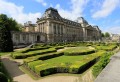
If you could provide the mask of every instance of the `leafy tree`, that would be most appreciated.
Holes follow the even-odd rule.
[[[20,26],[13,18],[9,18],[4,14],[0,14],[0,23],[4,24],[5,26],[8,25],[10,27],[6,27],[10,29],[10,31],[20,31]],[[6,16],[6,17],[5,18],[5,16]],[[7,20],[4,20],[5,19]]]
[[[102,37],[105,37],[104,33],[102,33]]]
[[[105,34],[105,37],[110,37],[110,35],[107,31]]]
[[[20,31],[21,25],[16,22],[13,18],[8,18],[8,22],[10,27],[9,27],[11,31]]]
[[[5,15],[1,15],[0,18],[0,51],[3,52],[9,52],[13,51],[13,42],[12,42],[10,30],[9,31],[10,28],[8,20],[8,17]]]

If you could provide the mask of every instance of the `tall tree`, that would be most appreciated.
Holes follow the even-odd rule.
[[[110,37],[110,35],[107,31],[104,35],[106,36],[104,37]]]
[[[104,33],[102,33],[102,37],[105,37]]]
[[[3,52],[9,52],[13,51],[13,44],[11,35],[10,30],[8,19],[9,18],[5,15],[1,15],[0,18],[0,51]]]
[[[13,31],[20,31],[20,27],[21,28],[19,24],[12,18],[8,18],[8,22],[10,30]]]
[[[12,18],[8,18],[6,15],[6,21],[8,22],[6,22],[3,20],[5,16],[4,15],[6,14],[0,14],[0,22],[5,25],[6,25],[10,26],[8,27],[10,30],[11,31],[20,31],[20,25]]]

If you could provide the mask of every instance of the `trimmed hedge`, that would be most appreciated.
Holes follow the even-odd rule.
[[[99,57],[105,53],[103,50],[103,52],[99,51],[101,52],[98,52],[88,56],[88,58],[86,58],[81,61],[77,61],[73,64],[71,64],[67,66],[66,64],[61,64],[53,66],[55,65],[51,66],[48,66],[50,65],[46,63],[46,64],[43,63],[35,66],[34,69],[34,70],[38,75],[43,76],[56,73],[79,73],[84,70],[85,70],[85,68],[89,67],[92,63],[96,62]]]
[[[42,64],[43,61],[42,60],[39,60],[35,61],[28,63],[28,67],[32,70],[35,71],[34,68],[37,64],[38,65]]]
[[[96,78],[99,74],[106,66],[110,61],[111,54],[112,55],[114,54],[111,52],[107,52],[109,53],[106,53],[101,57],[99,62],[96,64],[94,66],[92,70],[93,75],[94,75]]]
[[[65,48],[64,47],[64,46],[58,46],[54,48],[58,50],[59,49]]]
[[[30,51],[41,50],[51,48],[49,47],[40,47],[36,48],[26,48],[22,50],[16,52],[22,53],[26,53]]]
[[[101,46],[96,46],[95,45],[96,49],[100,50],[111,51],[113,51],[116,47],[117,49],[117,45],[99,45]]]
[[[29,57],[25,59],[24,58],[24,62],[25,64],[36,60],[44,60],[56,57],[64,55],[64,53],[62,52],[54,52],[56,53],[51,53],[42,55],[32,56],[34,57]]]
[[[7,77],[4,73],[0,72],[0,81],[3,82],[8,82],[8,78]]]
[[[74,56],[77,55],[85,55],[93,53],[95,53],[95,50],[93,49],[86,49],[82,50],[78,49],[80,50],[72,49],[74,50],[68,49],[67,48],[64,52],[64,55]]]
[[[22,59],[33,56],[37,55],[41,55],[47,53],[57,52],[56,51],[56,49],[54,48],[48,48],[50,49],[41,50],[33,51],[26,53],[20,53],[16,52],[11,55],[14,59]]]

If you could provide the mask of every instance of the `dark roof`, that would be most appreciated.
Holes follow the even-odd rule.
[[[45,13],[46,12],[50,10],[55,11],[53,12],[58,12],[57,9],[51,7],[47,9],[46,9]]]

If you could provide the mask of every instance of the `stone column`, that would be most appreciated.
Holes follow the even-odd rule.
[[[56,24],[56,34],[58,34],[58,24]]]
[[[51,28],[51,34],[54,34],[54,23],[52,23]]]
[[[20,35],[20,39],[19,43],[23,43],[23,38],[21,33]]]
[[[89,36],[88,38],[87,33],[88,32],[86,28],[86,38],[88,41]]]
[[[83,37],[82,35],[84,41],[85,39],[86,41],[86,30],[87,29],[83,28]]]
[[[45,29],[45,23],[43,23],[43,34],[45,32],[44,27]]]
[[[59,29],[60,27],[60,34],[62,34],[61,27],[62,29],[62,25],[60,25]]]
[[[40,31],[41,33],[41,29],[42,25],[40,23]]]

